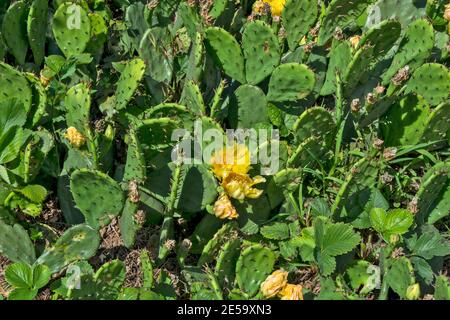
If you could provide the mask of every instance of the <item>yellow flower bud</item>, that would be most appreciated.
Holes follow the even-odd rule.
[[[283,300],[303,300],[303,295],[302,291],[303,287],[301,285],[287,284],[279,293],[279,297]]]
[[[73,127],[69,127],[67,130],[67,131],[64,136],[69,142],[73,147],[78,148],[82,147],[85,144],[86,140],[84,136],[75,128]]]
[[[263,2],[269,4],[270,6],[272,16],[277,17],[281,16],[283,10],[286,2],[286,0],[263,0]]]
[[[418,300],[420,297],[420,287],[418,283],[415,283],[407,288],[406,297],[409,300]]]
[[[213,210],[217,218],[222,219],[230,219],[228,220],[236,219],[238,218],[238,214],[236,210],[232,204],[229,198],[226,194],[222,194],[216,202],[215,202]]]
[[[265,298],[271,298],[275,296],[286,286],[287,282],[288,272],[285,271],[281,269],[274,272],[266,278],[266,279],[261,285],[261,291]]]

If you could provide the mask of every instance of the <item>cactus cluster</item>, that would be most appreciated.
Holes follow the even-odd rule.
[[[161,1],[19,0],[0,2],[0,301],[50,297],[55,300],[162,300],[185,299],[245,300],[396,299],[450,299],[446,270],[450,253],[448,238],[450,203],[450,137],[449,8],[445,1],[387,0],[167,0]]]

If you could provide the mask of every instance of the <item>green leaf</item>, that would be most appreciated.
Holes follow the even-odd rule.
[[[401,235],[407,232],[412,225],[414,220],[414,215],[407,210],[401,209],[397,209],[387,212],[383,209],[379,208],[373,208],[370,213],[370,218],[371,224],[374,229],[381,234],[386,241],[389,241],[390,236],[395,235]]]
[[[429,260],[436,256],[445,256],[450,255],[450,246],[448,243],[434,227],[424,232],[417,240],[417,235],[412,236],[411,238],[406,240],[407,245],[413,254],[422,257],[427,260]]]
[[[263,236],[268,239],[273,240],[283,240],[288,239],[290,235],[289,230],[289,225],[285,223],[276,222],[268,225],[263,226],[260,231]]]
[[[436,278],[435,290],[434,299],[437,300],[450,300],[450,283],[447,277],[443,275],[440,276]]]
[[[8,266],[5,271],[5,278],[8,283],[12,286],[16,288],[31,288],[33,285],[33,271],[31,267],[25,263],[19,262],[20,263],[15,263]]]
[[[29,185],[21,189],[17,189],[16,192],[19,192],[29,200],[33,202],[38,204],[43,203],[43,202],[47,196],[48,192],[47,191],[43,186],[37,185]]]
[[[143,274],[143,288],[149,289],[153,288],[154,281],[153,274],[153,266],[148,254],[147,251],[143,250],[140,257],[141,267]]]
[[[353,228],[349,225],[341,223],[337,224],[333,224],[327,227],[324,236],[322,244],[322,252],[331,256],[336,256],[344,254],[350,251],[356,247],[359,243],[361,239],[360,235],[354,232]]]
[[[36,296],[38,292],[38,290],[34,289],[18,288],[9,293],[8,300],[33,300]]]
[[[402,257],[394,261],[385,276],[384,280],[401,298],[405,299],[406,297],[407,288],[411,285],[415,283],[413,268],[409,259],[405,257]]]
[[[0,101],[0,136],[1,136],[13,127],[20,127],[24,125],[26,121],[26,111],[22,103],[19,102],[15,99],[7,99]]]
[[[33,288],[35,289],[39,289],[47,285],[49,282],[51,278],[51,270],[45,265],[38,265],[33,268]]]

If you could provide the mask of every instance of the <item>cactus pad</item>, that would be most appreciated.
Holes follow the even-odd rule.
[[[244,128],[250,128],[259,123],[264,123],[268,122],[267,107],[267,99],[263,91],[258,87],[250,85],[242,85],[235,91],[236,100],[230,109],[229,114],[231,124],[235,127]]]
[[[400,23],[394,20],[389,20],[381,22],[380,24],[374,26],[365,33],[361,39],[359,43],[359,48],[365,45],[369,45],[373,46],[373,55],[379,59],[382,59],[388,52],[397,41],[400,36],[401,32],[401,27]]]
[[[426,19],[421,19],[415,21],[409,25],[401,42],[390,67],[383,76],[383,84],[386,85],[399,70],[414,60],[416,64],[420,64],[420,61],[422,61],[428,57],[434,45],[435,37],[432,25]]]
[[[422,66],[415,71],[412,77],[407,84],[407,88],[406,92],[409,93],[413,92],[424,97],[428,103],[434,106],[439,104],[448,99],[450,91],[450,73],[447,68],[443,65],[435,63],[430,63]]]
[[[62,3],[54,14],[52,27],[54,36],[59,47],[66,57],[67,57],[83,53],[90,39],[91,28],[90,24],[90,20],[85,10],[79,5],[71,3]]]
[[[145,65],[143,60],[137,58],[126,63],[124,68],[118,81],[116,91],[116,110],[121,110],[125,108],[131,99],[135,92],[144,74],[145,70]]]
[[[316,107],[305,110],[296,122],[293,129],[295,135],[298,142],[302,142],[308,138],[315,135],[320,136],[322,140],[324,139],[327,134],[331,132],[335,129],[335,125],[334,120],[330,112],[325,109],[321,107]]]
[[[425,175],[422,180],[422,183],[416,197],[418,200],[418,207],[419,211],[416,217],[419,224],[427,223],[429,224],[433,224],[437,221],[449,215],[450,211],[450,162],[440,162],[430,169]]]
[[[124,203],[124,195],[119,185],[110,177],[100,172],[86,169],[82,169],[74,171],[71,176],[70,186],[76,205],[84,215],[88,224],[94,228],[99,228],[110,223],[111,219],[118,215],[122,210]]]
[[[210,27],[205,32],[207,42],[213,54],[215,55],[224,71],[227,75],[241,83],[246,83],[244,64],[244,57],[239,44],[232,35],[223,29],[216,27]]]
[[[308,96],[314,88],[315,84],[315,77],[314,72],[305,65],[294,63],[288,63],[282,65],[275,69],[270,80],[268,96],[268,100],[272,102],[282,102],[302,100]]]
[[[27,29],[27,22],[28,9],[27,4],[23,1],[17,1],[12,4],[8,9],[3,18],[2,31],[2,35],[4,39],[7,46],[19,64],[24,64],[28,48]]]
[[[44,59],[45,51],[45,46],[47,29],[48,7],[48,0],[34,0],[31,5],[28,17],[27,25],[28,37],[31,49],[33,53],[34,59],[36,65],[41,65]]]
[[[253,296],[258,293],[261,284],[273,270],[276,257],[274,253],[269,249],[258,244],[256,244],[244,249],[238,259],[236,267],[236,279],[240,289],[250,296]]]
[[[278,39],[271,28],[261,20],[247,23],[242,37],[243,49],[245,59],[246,75],[247,82],[254,85],[258,84],[271,74],[280,61],[280,51]]]
[[[364,0],[333,0],[328,6],[326,10],[325,15],[322,20],[321,24],[321,28],[319,33],[318,44],[323,45],[332,37],[337,27],[344,29],[352,24],[366,9],[370,3],[370,1]]]
[[[25,77],[19,72],[9,65],[2,62],[0,62],[0,97],[3,99],[15,99],[22,104],[27,112],[30,110],[32,102],[32,92],[30,87]]]
[[[312,27],[317,18],[318,10],[317,1],[313,0],[305,0],[301,1],[291,0],[287,0],[282,15],[282,21],[284,26],[286,30],[286,35],[289,47],[292,51],[295,50],[303,36],[305,36],[308,32],[310,27]]]
[[[43,254],[38,259],[36,262],[37,265],[44,264],[48,266],[53,273],[57,273],[70,264],[74,262],[91,258],[96,252],[100,244],[100,237],[98,232],[89,226],[82,224],[80,224],[69,229],[59,238],[53,246],[45,250]]]

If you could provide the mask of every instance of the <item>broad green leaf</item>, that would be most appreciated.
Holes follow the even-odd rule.
[[[443,275],[440,276],[436,278],[434,299],[437,300],[450,300],[450,283],[447,277]]]
[[[33,268],[33,288],[35,289],[39,289],[47,285],[49,282],[51,278],[51,272],[49,268],[45,265],[38,265]]]
[[[29,185],[21,189],[17,189],[16,191],[20,193],[24,196],[31,201],[35,203],[42,203],[45,199],[46,198],[48,193],[46,189],[43,186],[39,185]]]
[[[28,265],[22,262],[18,262],[10,265],[6,268],[5,273],[5,278],[8,283],[12,286],[16,288],[31,288],[33,285],[33,272],[32,268]]]
[[[361,239],[360,234],[355,233],[353,229],[350,225],[341,223],[337,224],[334,224],[327,226],[322,244],[322,253],[332,256],[336,256],[344,254],[350,251],[356,247],[359,243]]]
[[[450,255],[450,245],[441,235],[437,230],[433,228],[426,231],[417,239],[417,235],[415,235],[411,238],[406,240],[407,245],[414,255],[417,255],[427,260],[431,259],[436,256],[445,256]]]
[[[385,232],[391,235],[396,234],[401,235],[407,232],[412,225],[414,220],[414,216],[410,211],[402,209],[396,209],[388,212],[387,216],[385,220]]]
[[[411,285],[415,283],[413,268],[409,259],[405,257],[401,257],[400,259],[394,260],[385,276],[384,280],[400,297],[405,299],[406,297],[407,288]]]
[[[26,115],[26,111],[23,105],[15,99],[2,99],[0,102],[0,136],[1,136],[13,127],[20,127],[24,125],[27,119]]]
[[[145,250],[143,250],[140,257],[141,267],[143,275],[143,288],[149,289],[153,288],[154,279],[153,278],[153,266],[148,254]]]
[[[33,300],[36,296],[38,292],[38,290],[34,289],[20,288],[16,288],[18,289],[15,289],[11,292],[10,293],[8,297],[8,300]]]
[[[371,224],[374,229],[381,234],[386,241],[389,241],[390,236],[395,235],[401,235],[407,232],[412,225],[414,220],[413,214],[407,210],[401,209],[397,209],[387,212],[383,209],[379,208],[373,208],[370,213],[370,218]]]
[[[268,225],[263,226],[260,231],[263,236],[268,239],[273,240],[283,240],[288,239],[290,235],[289,230],[289,225],[285,223],[276,222]]]

